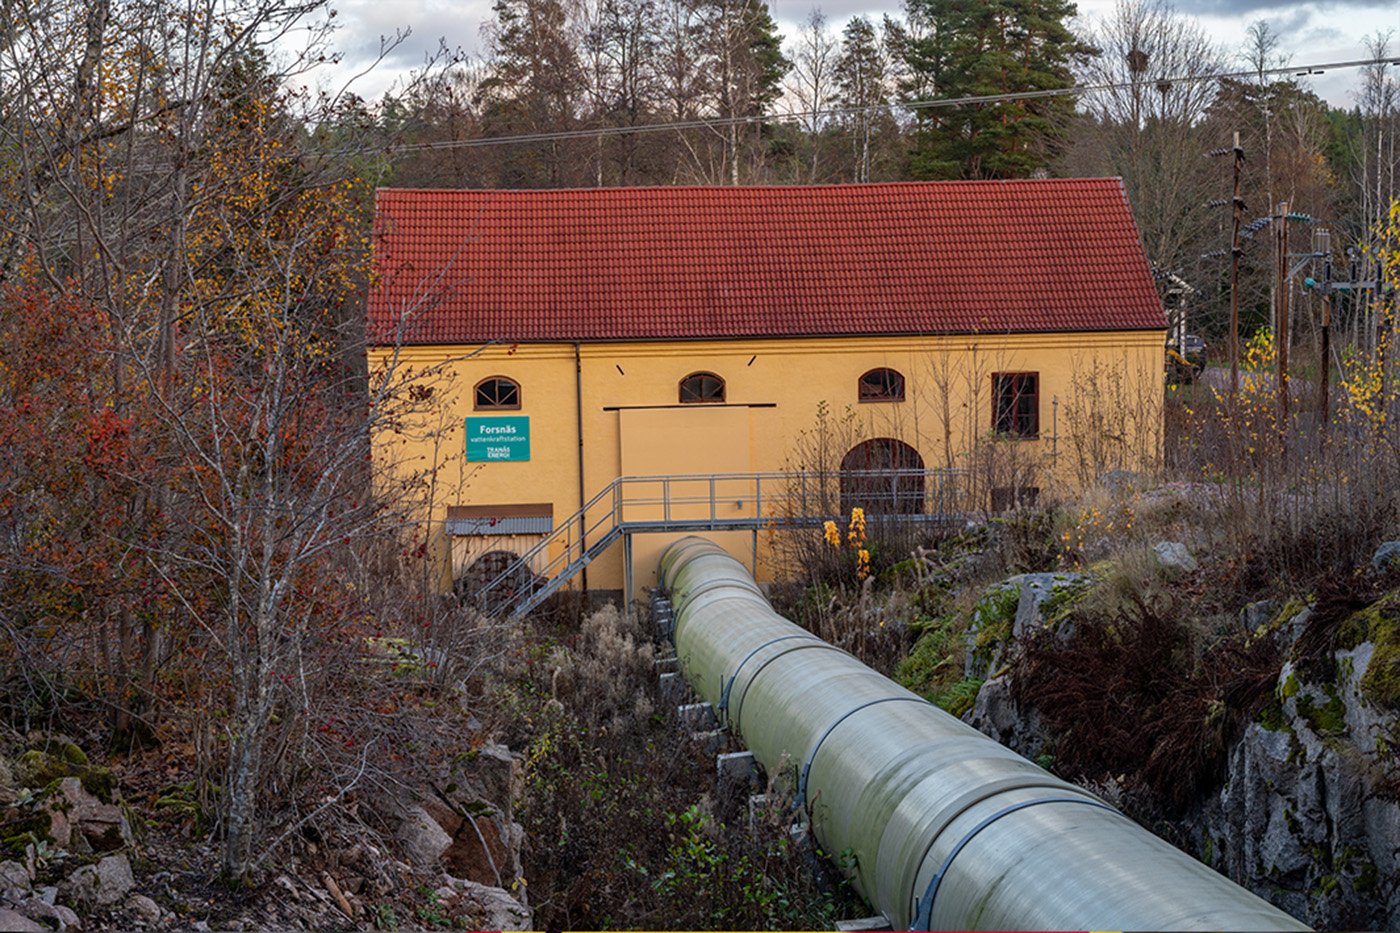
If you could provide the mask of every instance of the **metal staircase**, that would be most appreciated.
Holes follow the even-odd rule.
[[[484,612],[517,616],[529,613],[622,538],[629,547],[631,535],[645,533],[678,533],[812,527],[831,519],[843,525],[853,507],[862,507],[871,519],[896,518],[902,522],[944,522],[965,511],[964,471],[908,469],[814,472],[776,472],[618,477],[607,485],[577,511],[472,595]],[[625,590],[631,589],[629,560]]]

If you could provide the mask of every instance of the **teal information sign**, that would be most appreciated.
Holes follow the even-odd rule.
[[[529,416],[500,416],[496,417],[466,417],[466,449],[468,462],[525,461],[530,460]]]

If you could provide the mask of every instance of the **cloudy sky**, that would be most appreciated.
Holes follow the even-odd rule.
[[[1363,39],[1378,32],[1393,32],[1391,52],[1400,58],[1400,3],[1395,0],[1314,0],[1310,2],[1275,2],[1271,0],[1177,0],[1178,9],[1198,17],[1204,28],[1228,50],[1240,49],[1249,23],[1264,18],[1282,35],[1282,51],[1294,66],[1366,58]],[[381,38],[406,28],[413,33],[371,75],[358,81],[353,88],[364,97],[376,97],[401,73],[421,63],[425,55],[443,43],[471,54],[480,50],[480,26],[491,14],[491,0],[339,0],[337,21],[342,25],[336,41],[345,58],[343,69],[356,71],[375,56]],[[848,18],[859,13],[877,17],[886,12],[899,12],[901,0],[774,0],[768,1],[785,34],[791,36],[816,4],[838,28]],[[1316,91],[1335,105],[1350,106],[1357,76],[1355,70],[1334,70],[1308,79]],[[1080,17],[1091,17],[1108,12],[1114,0],[1079,0]]]

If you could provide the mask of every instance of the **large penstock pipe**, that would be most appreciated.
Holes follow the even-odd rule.
[[[1305,930],[1306,926],[1145,830],[1089,793],[1041,769],[775,613],[743,564],[706,539],[691,536],[670,545],[660,559],[659,578],[674,604],[676,653],[689,684],[718,712],[770,773],[792,773],[816,837],[827,852],[854,855],[853,883],[896,929]]]

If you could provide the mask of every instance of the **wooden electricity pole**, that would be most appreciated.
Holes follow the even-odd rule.
[[[1245,154],[1240,142],[1240,132],[1234,131],[1232,147],[1213,150],[1205,154],[1209,157],[1231,156],[1233,172],[1232,196],[1229,202],[1232,208],[1230,303],[1231,309],[1229,343],[1230,377],[1230,395],[1233,400],[1238,395],[1240,347],[1239,336],[1239,269],[1242,256],[1241,238],[1243,213],[1245,205],[1241,195],[1242,172]],[[1223,198],[1209,201],[1209,207],[1223,206],[1226,202]],[[1211,252],[1210,256],[1220,255]]]
[[[1232,210],[1231,275],[1231,309],[1229,346],[1230,362],[1230,391],[1232,400],[1238,395],[1239,381],[1239,272],[1242,250],[1240,241],[1241,225],[1244,204],[1241,194],[1241,178],[1245,152],[1241,146],[1239,132],[1235,131],[1233,138],[1233,187]]]
[[[1277,224],[1277,260],[1276,271],[1275,330],[1277,346],[1277,384],[1280,424],[1281,430],[1287,433],[1287,424],[1290,410],[1288,381],[1289,317],[1288,294],[1288,217],[1289,207],[1287,202],[1282,202],[1278,205]]]

